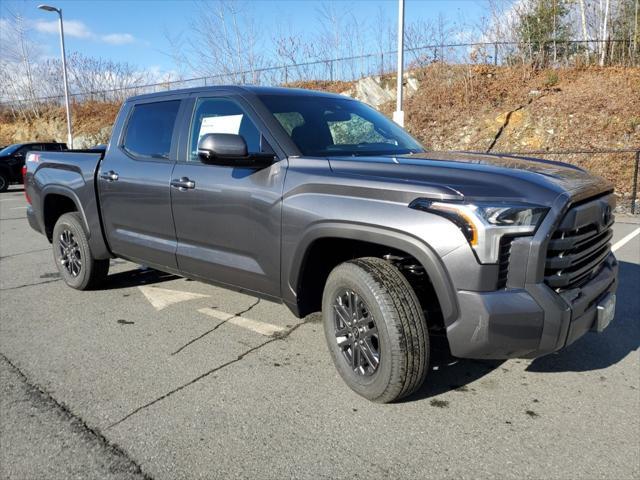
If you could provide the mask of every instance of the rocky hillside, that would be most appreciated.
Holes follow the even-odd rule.
[[[640,68],[600,68],[540,70],[486,66],[457,66],[435,64],[409,72],[405,80],[407,95],[405,107],[407,128],[431,150],[464,150],[505,152],[640,148]],[[40,119],[28,121],[13,118],[5,112],[0,121],[0,144],[29,140],[64,140],[65,136],[64,109],[52,108],[41,113]],[[306,82],[289,85],[347,94],[368,102],[390,116],[395,106],[395,75],[362,79],[357,82]],[[548,157],[581,165],[615,182],[619,195],[629,199],[633,169],[633,153],[605,154],[547,155]],[[118,105],[88,103],[74,106],[74,129],[79,146],[85,147],[107,141],[111,124],[117,113]]]

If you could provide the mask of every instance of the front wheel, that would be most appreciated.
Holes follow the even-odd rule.
[[[90,250],[86,233],[83,227],[80,215],[76,212],[62,214],[55,224],[52,241],[54,259],[60,275],[68,286],[80,290],[86,290],[95,288],[104,281],[108,273],[109,265],[109,260],[98,260],[94,258]]]
[[[342,378],[353,391],[370,400],[382,403],[392,402],[412,393],[422,385],[428,369],[429,341],[426,321],[419,301],[414,291],[406,279],[396,267],[379,258],[367,257],[340,264],[329,275],[323,294],[322,311],[325,335],[333,361]]]

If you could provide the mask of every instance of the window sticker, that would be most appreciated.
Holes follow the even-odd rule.
[[[205,135],[211,133],[219,133],[238,134],[239,132],[243,114],[236,114],[238,115],[214,116],[203,118],[201,123],[198,140],[199,140]]]

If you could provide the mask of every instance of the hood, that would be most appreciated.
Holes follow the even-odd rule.
[[[548,160],[500,155],[465,152],[427,152],[423,153],[393,157],[387,156],[365,157],[333,157],[329,158],[332,171],[338,174],[361,176],[409,184],[413,186],[446,187],[455,191],[468,200],[513,200],[525,202],[536,202],[542,205],[551,205],[558,195],[567,194],[575,201],[597,195],[613,189],[612,185],[602,178],[592,175],[576,166]]]

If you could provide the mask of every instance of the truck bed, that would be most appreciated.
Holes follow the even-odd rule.
[[[89,236],[91,247],[101,258],[108,258],[110,254],[102,236],[99,204],[96,192],[96,175],[105,151],[97,150],[70,150],[62,152],[29,152],[26,160],[25,193],[30,204],[27,213],[30,224],[37,230],[43,233],[51,240],[53,226],[48,218],[51,213],[51,199],[62,196],[71,200],[82,217]]]

